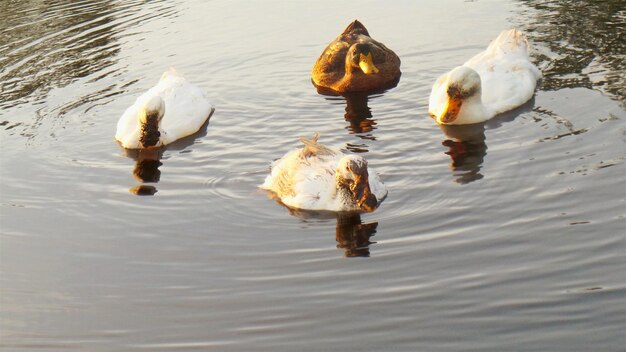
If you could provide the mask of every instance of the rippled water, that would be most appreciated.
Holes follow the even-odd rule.
[[[311,351],[621,351],[626,343],[625,175],[624,10],[620,1],[495,1],[351,2],[103,1],[5,1],[0,4],[0,141],[1,152],[0,345],[5,351],[128,350]],[[533,56],[545,75],[532,102],[473,128],[439,128],[427,114],[427,99],[434,78],[481,50],[502,30],[513,26],[526,30],[534,47]],[[324,143],[366,156],[388,186],[390,194],[374,214],[356,215],[289,211],[257,188],[267,173],[270,162],[298,145],[297,137],[320,131]],[[152,154],[125,153],[113,140],[117,119],[136,96],[153,85],[170,65],[206,90],[217,108],[205,131]],[[310,80],[310,69],[323,48],[355,17],[363,21],[373,36],[395,50],[402,60],[400,85],[382,94],[344,98],[318,95]]]

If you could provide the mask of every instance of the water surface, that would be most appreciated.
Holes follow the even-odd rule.
[[[626,344],[625,203],[624,11],[619,1],[591,2],[579,7],[569,1],[449,1],[337,3],[194,1],[57,1],[3,2],[0,6],[0,145],[1,149],[0,228],[0,346],[7,351],[176,351],[199,350],[244,351],[621,351]],[[527,32],[534,48],[533,57],[544,74],[534,99],[520,108],[470,128],[439,128],[426,113],[429,90],[436,77],[483,49],[502,30],[515,26]],[[298,145],[298,137],[319,131],[325,144],[365,156],[389,187],[389,195],[376,212],[362,215],[305,213],[286,209],[257,188],[267,174],[270,162]],[[207,91],[217,108],[204,131],[155,153],[126,153],[112,139],[121,113],[171,65]],[[357,17],[375,37],[401,56],[403,74],[397,87],[374,96],[334,97],[318,95],[310,80],[310,70],[321,50]]]

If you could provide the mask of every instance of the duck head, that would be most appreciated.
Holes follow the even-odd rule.
[[[372,54],[372,43],[356,43],[351,46],[348,51],[346,57],[346,72],[362,72],[367,75],[379,73],[379,69],[374,65]]]
[[[452,70],[448,77],[446,95],[446,103],[436,119],[439,124],[448,124],[454,122],[457,118],[464,103],[468,101],[476,98],[480,99],[481,93],[481,80],[479,74],[474,70],[468,67],[460,66]]]
[[[158,96],[152,96],[140,110],[138,118],[141,128],[140,142],[143,148],[147,148],[157,146],[160,138],[159,125],[165,113],[165,104],[162,98]]]
[[[336,171],[336,176],[338,185],[346,190],[352,201],[363,211],[368,212],[374,211],[378,203],[376,196],[372,194],[369,183],[368,166],[367,161],[362,157],[355,155],[348,155],[340,159]]]

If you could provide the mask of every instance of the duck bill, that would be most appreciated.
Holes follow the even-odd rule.
[[[375,210],[377,206],[378,202],[376,197],[372,194],[370,189],[368,177],[364,176],[365,177],[358,177],[355,179],[354,196],[357,204],[363,211],[367,212],[371,212]]]
[[[457,118],[463,103],[463,99],[456,97],[448,97],[444,108],[436,121],[441,124],[449,124],[455,121]]]
[[[379,72],[379,69],[374,65],[372,57],[372,53],[371,52],[366,55],[360,54],[359,55],[359,66],[364,73],[368,75],[370,74],[374,74]]]

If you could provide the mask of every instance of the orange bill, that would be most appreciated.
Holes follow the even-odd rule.
[[[371,212],[375,210],[377,206],[377,201],[376,197],[372,194],[369,185],[368,175],[364,176],[365,177],[357,176],[355,179],[355,187],[354,191],[357,204],[358,204],[363,211],[367,212]]]
[[[437,122],[441,124],[445,124],[452,123],[457,118],[463,103],[463,99],[458,97],[448,97],[446,104],[443,109],[437,120]]]

